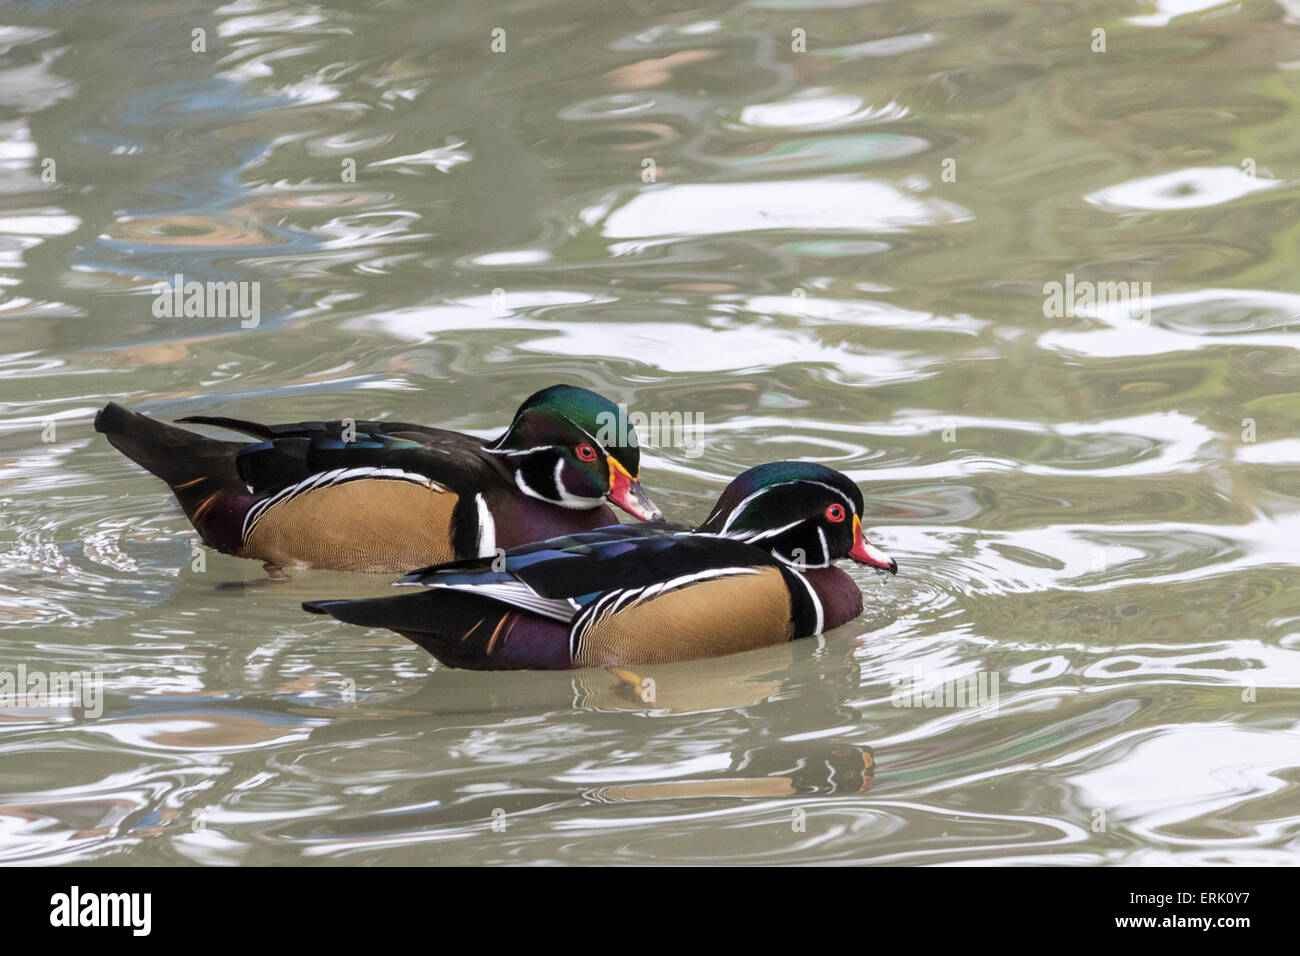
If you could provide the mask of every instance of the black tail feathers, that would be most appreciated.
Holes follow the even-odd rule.
[[[169,484],[188,513],[200,502],[217,491],[243,488],[236,468],[235,456],[244,443],[215,440],[156,420],[130,410],[116,403],[110,403],[97,413],[94,423],[95,429],[106,436],[111,444],[130,459]]]

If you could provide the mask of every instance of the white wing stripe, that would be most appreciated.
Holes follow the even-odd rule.
[[[535,612],[543,616],[564,622],[570,621],[573,616],[573,607],[568,599],[547,598],[538,594],[521,581],[508,582],[491,582],[479,584],[461,583],[430,583],[428,587],[467,593],[480,594],[508,605]]]

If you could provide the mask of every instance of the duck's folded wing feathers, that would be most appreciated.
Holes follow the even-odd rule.
[[[644,587],[675,578],[718,569],[772,566],[776,561],[765,552],[743,542],[659,526],[619,525],[527,545],[506,553],[504,567],[493,568],[491,558],[433,567],[410,573],[397,584],[459,588],[481,588],[485,585],[525,586],[532,594],[544,599],[574,600],[583,606],[605,592]]]
[[[245,447],[237,454],[236,465],[240,476],[253,492],[273,494],[328,473],[345,474],[355,477],[400,478],[411,480],[421,477],[444,485],[454,484],[457,471],[464,469],[463,463],[421,442],[398,436],[374,427],[375,423],[356,423],[355,432],[343,430],[338,422],[306,424],[326,427],[288,432],[288,426],[269,426],[286,431]]]

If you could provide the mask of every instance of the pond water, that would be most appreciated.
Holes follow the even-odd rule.
[[[1300,439],[1300,3],[1290,0],[1033,3],[597,0],[469,4],[8,0],[0,9],[0,671],[101,673],[99,701],[0,711],[0,861],[241,864],[506,863],[1293,863],[1300,835]],[[863,618],[818,638],[725,658],[642,670],[653,701],[613,672],[477,673],[445,669],[400,637],[302,613],[303,599],[384,593],[389,578],[314,571],[271,582],[259,564],[194,550],[194,534],[166,489],[91,431],[93,412],[110,398],[164,419],[203,413],[267,421],[388,417],[495,435],[525,395],[559,380],[589,386],[634,410],[691,415],[693,435],[646,448],[642,473],[657,504],[675,520],[700,521],[730,477],[760,461],[808,457],[844,471],[865,491],[870,537],[900,562],[895,580],[852,567],[867,597]],[[257,283],[255,317],[159,317],[154,287],[185,281]]]

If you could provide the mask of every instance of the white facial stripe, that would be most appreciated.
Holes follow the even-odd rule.
[[[751,542],[763,540],[767,538],[776,536],[802,523],[802,519],[778,528],[756,533],[751,531],[743,532],[729,536],[736,537]],[[723,536],[728,536],[724,529]]]
[[[530,486],[524,477],[522,469],[516,468],[514,472],[515,482],[520,491],[526,495],[545,502],[574,510],[588,510],[600,507],[603,498],[583,498],[571,494],[563,484],[562,473],[565,462],[562,457],[557,460],[554,475],[554,479],[559,498],[550,498]],[[558,446],[544,446],[537,448],[522,451],[498,453],[511,457],[515,457],[558,448]]]
[[[805,568],[822,568],[830,566],[831,562],[828,544],[821,528],[817,527],[817,533],[820,541],[821,555],[820,562],[814,563],[806,554],[803,561],[797,561],[792,557],[787,557],[774,548],[770,549],[770,553],[779,560],[792,567]],[[728,538],[754,544],[766,538],[778,535],[804,522],[798,521],[780,528],[756,534],[749,532],[728,535],[723,533],[709,536]]]
[[[515,470],[515,477],[516,484],[520,491],[526,495],[544,501],[547,499],[528,485],[523,475],[522,470]]]
[[[507,456],[521,456],[544,450],[557,449],[561,447],[555,444],[517,450],[502,450],[498,447],[506,435],[503,435],[491,444],[482,446],[485,452]],[[605,445],[589,432],[566,417],[565,420],[584,436],[589,439],[594,448],[600,449],[608,458],[614,457]],[[509,435],[509,428],[505,434]],[[630,447],[638,447],[636,444]],[[515,427],[513,422],[511,428]]]
[[[801,479],[802,482],[817,485],[831,491],[840,497],[849,507],[850,512],[854,512],[854,505],[850,498],[839,489],[831,485],[826,484],[822,482],[805,479]]]
[[[736,519],[745,509],[750,503],[761,495],[767,492],[771,488],[764,488],[746,497],[731,511],[723,525],[722,533],[726,534]]]
[[[602,498],[585,498],[571,494],[564,484],[563,477],[564,461],[562,457],[556,463],[554,474],[554,480],[559,497],[558,501],[553,502],[570,509],[581,510],[589,510],[597,507],[602,503]]]
[[[529,448],[516,450],[501,450],[487,446],[483,446],[484,451],[506,457],[519,457],[526,456],[541,452],[553,450],[559,447],[551,444]]]
[[[806,560],[806,555],[804,560],[796,560],[792,557],[788,557],[782,554],[776,549],[770,549],[769,553],[779,561],[794,570],[805,570],[829,567],[831,562],[828,559],[816,564]]]
[[[783,482],[760,489],[743,499],[730,513],[724,523],[722,533],[725,534],[731,526],[750,504],[764,494],[779,488],[795,484],[811,484],[819,486],[832,492],[842,499],[848,507],[849,514],[855,513],[855,507],[850,498],[837,488],[819,481],[807,479],[795,479],[790,481]]]
[[[594,448],[598,448],[604,451],[605,447],[598,439],[572,421],[566,418],[565,420],[571,424],[579,431],[589,439]]]
[[[589,439],[594,448],[598,449],[604,454],[606,458],[613,458],[613,455],[603,443],[589,432],[571,420],[572,419],[565,418],[566,423],[567,422]],[[635,428],[631,431],[635,437]],[[639,447],[639,445],[633,445],[629,447]]]

